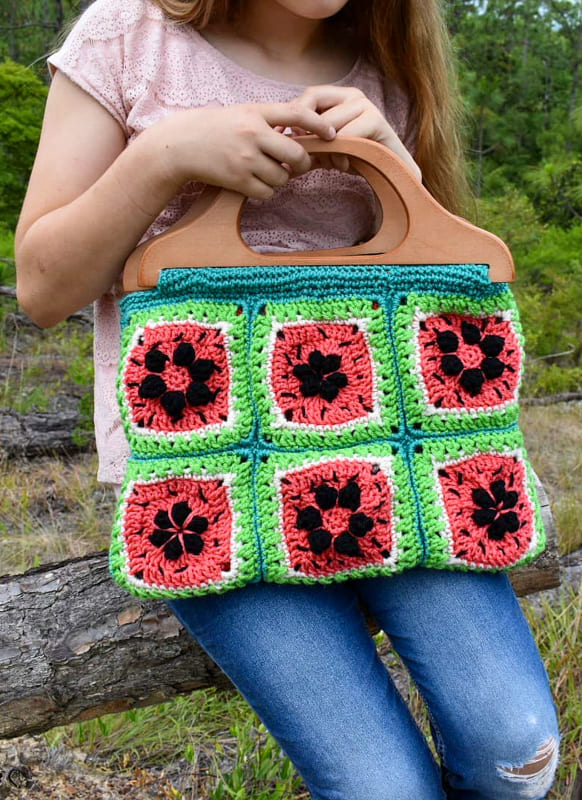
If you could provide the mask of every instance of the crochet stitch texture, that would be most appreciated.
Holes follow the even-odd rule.
[[[306,266],[163,270],[157,288],[122,298],[122,342],[117,384],[119,406],[131,454],[116,510],[109,560],[112,578],[138,597],[185,597],[225,591],[258,581],[320,583],[395,573],[419,565],[440,569],[507,570],[527,563],[542,552],[546,543],[539,502],[518,421],[524,343],[517,308],[508,284],[490,282],[485,265],[367,266]]]

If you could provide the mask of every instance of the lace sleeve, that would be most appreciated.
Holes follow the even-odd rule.
[[[66,76],[94,98],[106,109],[121,126],[127,138],[128,135],[127,112],[123,88],[124,46],[124,31],[130,21],[128,17],[128,7],[133,7],[133,13],[139,12],[140,3],[129,2],[123,6],[118,0],[96,0],[78,19],[59,50],[48,57],[47,64],[51,78],[57,69],[61,70]]]

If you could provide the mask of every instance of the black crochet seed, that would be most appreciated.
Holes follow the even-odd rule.
[[[505,345],[505,338],[497,335],[488,335],[478,344],[485,356],[492,357],[496,357],[501,353]]]
[[[214,361],[210,359],[198,359],[189,366],[189,372],[192,379],[197,382],[203,382],[209,379],[216,369],[216,365]]]
[[[452,331],[445,330],[437,332],[437,343],[440,350],[445,353],[450,353],[454,352],[458,349],[459,343],[457,335]]]
[[[330,532],[324,529],[319,528],[308,533],[308,542],[312,551],[316,554],[320,554],[330,547],[333,538]]]
[[[463,371],[459,381],[464,390],[472,396],[478,395],[481,391],[485,380],[485,376],[481,369],[475,368],[471,368]]]
[[[139,396],[144,399],[152,399],[161,396],[166,390],[166,382],[158,375],[150,374],[144,378],[140,385],[138,392]]]
[[[166,363],[170,358],[164,353],[156,348],[152,348],[146,353],[145,360],[145,367],[151,372],[160,373],[164,370]]]
[[[488,539],[497,540],[503,539],[506,533],[514,533],[518,531],[520,526],[519,518],[516,512],[506,510],[516,507],[519,497],[517,491],[507,491],[505,480],[500,479],[491,483],[488,491],[482,488],[473,489],[472,496],[474,502],[478,508],[473,512],[472,517],[475,523],[480,527],[487,527]]]
[[[481,364],[481,368],[486,378],[493,379],[501,376],[505,368],[505,364],[496,357],[488,357],[483,360]]]
[[[349,530],[352,535],[358,537],[362,537],[366,535],[366,533],[370,532],[374,526],[374,521],[366,515],[362,513],[356,513],[351,516],[349,524]]]
[[[472,345],[477,344],[480,340],[481,336],[481,332],[478,326],[472,323],[466,322],[468,321],[463,321],[461,325],[461,333],[463,338],[466,343]]]
[[[173,391],[166,391],[161,397],[160,402],[165,411],[172,417],[179,418],[186,405],[186,401],[183,392],[178,390]]]
[[[181,342],[176,348],[173,355],[173,363],[178,366],[187,366],[192,363],[195,357],[195,352],[193,346],[187,342]]]
[[[191,406],[205,406],[214,401],[216,395],[205,383],[218,368],[215,362],[211,359],[196,359],[195,348],[188,342],[180,342],[175,348],[172,358],[173,363],[177,366],[186,368],[192,380],[185,392],[178,390],[168,391],[166,383],[159,374],[164,371],[166,364],[171,358],[155,346],[150,349],[145,357],[145,366],[152,374],[147,375],[142,381],[138,390],[139,396],[144,399],[151,399],[160,398],[161,405],[171,418],[175,422],[181,418],[187,403]]]
[[[315,489],[315,498],[318,505],[322,510],[329,510],[335,506],[338,498],[338,490],[326,484],[323,484]]]
[[[478,368],[465,369],[463,362],[455,353],[459,346],[459,337],[452,331],[446,330],[437,332],[437,345],[443,354],[441,358],[440,365],[444,374],[450,377],[460,377],[459,382],[462,388],[470,395],[474,397],[481,393],[485,381],[496,379],[502,375],[507,366],[497,356],[501,353],[505,345],[505,338],[497,335],[488,335],[483,338],[481,331],[478,326],[465,320],[461,324],[461,334],[464,342],[470,345],[478,345],[485,357]]]
[[[208,529],[209,523],[206,517],[196,515],[191,517],[192,511],[187,502],[183,501],[173,504],[170,513],[164,509],[159,510],[154,519],[155,530],[148,537],[154,546],[163,548],[164,556],[169,560],[177,560],[186,552],[193,555],[199,555],[203,548],[204,542],[201,535]],[[183,545],[178,534],[182,534]],[[190,520],[186,525],[185,523],[190,516]]]
[[[315,488],[314,495],[317,507],[312,505],[298,511],[296,523],[297,528],[308,531],[308,541],[311,551],[316,554],[320,554],[329,548],[332,544],[337,553],[348,556],[361,556],[362,552],[357,539],[363,537],[373,529],[375,523],[372,518],[361,512],[351,514],[348,524],[348,530],[343,532],[334,538],[332,534],[323,527],[324,523],[322,513],[337,506],[356,512],[360,505],[361,493],[359,486],[355,481],[349,481],[343,489],[338,490],[325,482]]]
[[[341,389],[348,385],[347,375],[339,371],[342,358],[340,354],[329,354],[325,357],[319,350],[315,350],[310,353],[307,364],[298,364],[293,369],[293,375],[301,381],[300,390],[304,397],[313,397],[319,395],[327,402],[331,402],[336,399]]]
[[[208,405],[214,398],[214,394],[205,383],[192,382],[187,389],[186,396],[189,404],[193,406],[201,406]]]
[[[463,371],[464,367],[463,362],[455,355],[449,354],[442,357],[441,362],[441,367],[444,373],[449,376],[457,376]]]

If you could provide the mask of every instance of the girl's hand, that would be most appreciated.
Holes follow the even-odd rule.
[[[322,120],[334,127],[338,134],[367,138],[384,145],[397,154],[417,177],[420,182],[422,178],[420,169],[391,126],[376,105],[358,88],[330,85],[310,86],[297,98],[297,102],[319,113]],[[315,166],[333,167],[342,171],[350,170],[349,160],[347,156],[334,154],[329,156],[323,155],[314,156]],[[293,132],[299,135],[307,132],[295,126]]]
[[[285,184],[291,177],[300,175],[312,169],[311,159],[302,146],[291,137],[282,135],[275,127],[297,127],[328,140],[335,138],[335,131],[324,117],[304,103],[293,101],[285,103],[261,104],[240,104],[223,107],[203,107],[174,113],[154,125],[142,134],[157,143],[157,149],[169,180],[175,183],[177,189],[190,180],[196,180],[234,190],[253,198],[270,199],[276,188]]]

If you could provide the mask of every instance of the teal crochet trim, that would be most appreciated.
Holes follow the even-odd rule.
[[[210,297],[238,302],[242,296],[255,297],[264,300],[291,300],[309,297],[325,299],[350,295],[356,291],[359,296],[376,297],[380,293],[398,288],[402,294],[421,289],[425,293],[449,292],[479,299],[495,296],[509,289],[508,283],[492,283],[488,276],[488,266],[480,264],[461,264],[457,265],[380,265],[318,266],[234,267],[203,269],[162,269],[157,287],[150,291],[131,294],[120,300],[123,327],[128,317],[144,303],[138,296],[148,296],[148,304],[163,304],[169,298],[176,303],[191,297]]]
[[[523,367],[523,337],[518,310],[508,284],[490,282],[486,265],[435,265],[223,268],[162,271],[157,288],[121,299],[122,342],[117,395],[131,454],[116,513],[110,553],[110,575],[138,597],[186,597],[226,591],[254,581],[321,583],[397,573],[418,565],[439,569],[499,571],[527,563],[542,553],[546,543],[539,502],[518,423],[518,399]]]

